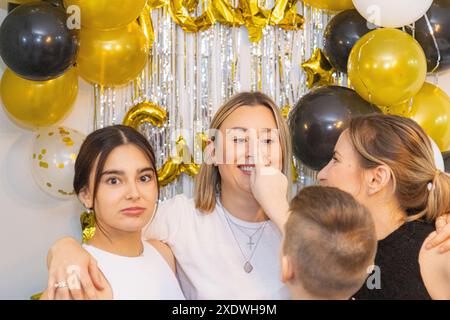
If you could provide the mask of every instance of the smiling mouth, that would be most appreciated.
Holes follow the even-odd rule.
[[[255,165],[239,165],[237,166],[241,171],[242,172],[247,175],[251,175],[251,174],[255,169]]]

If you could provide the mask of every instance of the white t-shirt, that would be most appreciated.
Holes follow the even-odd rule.
[[[159,208],[154,219],[144,232],[144,238],[161,240],[171,247],[177,262],[177,274],[186,299],[247,299],[254,300],[275,299],[290,299],[290,294],[286,286],[281,282],[280,263],[280,256],[281,234],[275,225],[269,220],[264,227],[265,222],[251,223],[236,218],[227,212],[219,202],[213,212],[209,214],[202,213],[195,208],[194,199],[188,199],[185,195],[178,195],[173,198],[162,203]],[[254,268],[250,273],[244,272],[244,264],[253,251],[253,255],[250,262]],[[248,244],[249,238],[246,234],[251,235],[257,232],[252,238],[253,245],[252,250]],[[232,223],[227,222],[226,214]]]

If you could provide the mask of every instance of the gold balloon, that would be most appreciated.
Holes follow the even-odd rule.
[[[158,180],[161,186],[165,186],[175,181],[180,175],[184,173],[192,177],[198,174],[200,169],[200,164],[195,163],[194,157],[192,156],[186,141],[183,136],[179,136],[175,143],[176,151],[176,156],[167,158],[167,160],[159,170],[158,168]],[[195,143],[200,145],[203,151],[206,146],[208,138],[205,133],[198,133],[196,136],[196,141]]]
[[[319,48],[316,48],[313,54],[310,59],[306,61],[301,65],[307,75],[307,85],[310,89],[315,86],[330,85],[334,83],[333,74],[335,71],[331,64],[326,57]]]
[[[204,151],[207,145],[208,139],[209,139],[207,134],[203,132],[199,132],[201,133],[197,133],[195,139],[196,146],[201,147],[201,150]]]
[[[189,32],[197,32],[205,30],[209,28],[213,24],[213,19],[209,10],[205,10],[200,16],[194,18],[189,15],[184,9],[186,9],[185,5],[183,0],[171,0],[169,4],[169,11],[174,22],[180,26],[184,31]],[[193,4],[191,3],[188,5],[192,8]],[[198,4],[198,0],[194,3]]]
[[[292,162],[291,160],[291,165],[292,179],[292,183],[296,183],[298,178],[298,173],[296,167],[293,160]]]
[[[354,6],[352,0],[303,0],[304,3],[311,6],[321,9],[323,9],[333,11],[340,11],[354,8]]]
[[[189,13],[194,13],[197,8],[199,4],[200,1],[198,0],[183,0],[183,4],[186,9],[187,9]],[[203,1],[202,4],[203,6],[204,0],[201,0]]]
[[[144,34],[148,41],[148,45],[150,48],[154,41],[154,32],[151,17],[151,9],[147,4],[144,9],[141,13],[138,19],[138,22],[141,27]]]
[[[191,163],[187,164],[183,164],[181,167],[181,172],[185,173],[192,177],[196,176],[199,173],[200,169],[200,165],[195,163],[193,157],[191,160]]]
[[[214,21],[229,26],[240,26],[244,24],[244,19],[241,8],[234,8],[229,0],[208,0],[208,8]]]
[[[239,1],[239,7],[243,14],[246,28],[247,26],[250,42],[257,42],[261,40],[262,36],[262,31],[268,24],[270,19],[271,9],[267,9],[259,6],[258,0],[250,0],[246,1]]]
[[[71,110],[78,93],[78,76],[75,68],[71,68],[58,78],[46,81],[31,81],[22,78],[13,73],[10,69],[6,69],[3,75],[0,86],[0,91],[4,106],[6,112],[15,123],[24,128],[33,130],[39,127],[45,127],[53,125],[61,121]]]
[[[281,111],[281,116],[282,114],[283,118],[288,119],[290,111],[291,111],[292,107],[292,106],[288,104],[284,106],[283,106],[280,111]]]
[[[174,161],[170,156],[168,159],[158,171],[158,179],[160,186],[164,187],[165,186],[171,183],[177,179],[180,174],[180,170],[179,169],[180,163],[176,161]]]
[[[146,0],[129,0],[125,1],[121,0],[63,0],[66,8],[71,5],[77,5],[80,9],[81,25],[84,27],[101,30],[109,30],[124,27],[133,21],[136,20],[146,3]]]
[[[350,54],[348,62],[348,76],[354,88],[361,97],[370,102],[377,105],[384,106],[397,104],[405,101],[415,95],[420,89],[425,81],[427,68],[425,55],[420,45],[416,40],[406,33],[399,30],[386,28],[372,31],[362,37],[355,45]]]
[[[170,0],[147,0],[147,4],[151,9],[155,9],[163,7],[167,5],[168,5]]]
[[[186,141],[181,135],[176,142],[176,146],[178,158],[181,162],[179,167],[180,173],[185,173],[192,177],[198,174],[200,168],[200,164],[195,163],[194,157],[192,156]],[[206,147],[208,138],[206,134],[202,132],[197,134],[194,149],[200,146],[202,152]],[[185,161],[188,160],[188,162]]]
[[[190,156],[190,153],[189,148],[186,141],[183,136],[179,136],[175,143],[176,148],[177,156],[175,159],[181,164],[184,160],[188,160],[186,158]]]
[[[18,4],[23,4],[28,3],[35,2],[38,0],[8,0],[8,2]]]
[[[148,41],[137,22],[133,22],[124,28],[107,31],[101,31],[82,28],[80,34],[80,48],[77,60],[79,72],[82,77],[89,82],[98,84],[109,87],[123,85],[137,77],[144,67],[147,61],[148,53]]]
[[[145,123],[149,123],[155,126],[160,127],[164,125],[167,121],[167,112],[159,106],[153,103],[149,102],[143,102],[136,105],[129,109],[125,116],[123,120],[123,124],[138,129],[140,125]]]
[[[269,23],[272,25],[277,26],[283,29],[288,30],[298,30],[302,28],[304,23],[304,17],[297,13],[297,4],[298,0],[278,0],[275,6],[272,11]]]
[[[437,86],[426,82],[421,89],[411,100],[404,103],[387,108],[388,113],[395,114],[411,118],[417,122],[432,139],[436,142],[442,152],[443,151],[450,150],[450,100],[447,94]]]
[[[40,300],[41,296],[42,298],[43,292],[40,293],[34,294],[30,297],[30,300]]]

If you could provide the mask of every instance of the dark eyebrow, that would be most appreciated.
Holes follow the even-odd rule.
[[[234,128],[229,128],[226,130],[234,130],[247,131],[247,128],[239,127],[232,127]]]
[[[102,176],[105,175],[119,175],[123,176],[124,175],[124,171],[120,170],[116,170],[112,169],[113,170],[104,170],[106,171],[102,172]]]
[[[275,128],[262,128],[258,130],[261,130],[259,131],[268,132],[273,132],[273,131],[277,132],[279,131]],[[248,131],[248,128],[238,127],[232,127],[234,128],[229,128],[226,130],[233,130]]]
[[[138,173],[142,173],[148,171],[155,172],[154,168],[150,167],[148,167],[138,170]]]
[[[102,173],[102,177],[104,175],[116,175],[123,176],[125,175],[124,171],[120,170],[116,170],[112,169],[113,170],[107,170]],[[155,170],[151,167],[145,167],[147,168],[138,169],[137,171],[138,173],[142,173],[148,171],[154,172]]]
[[[271,132],[278,133],[278,129],[276,128],[263,128],[259,130],[266,133],[273,133]]]

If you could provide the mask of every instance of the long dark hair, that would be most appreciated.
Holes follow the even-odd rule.
[[[93,193],[93,201],[95,201],[98,187],[104,167],[106,161],[109,155],[115,148],[123,145],[132,144],[139,148],[148,158],[153,168],[157,184],[159,199],[159,185],[157,177],[156,163],[153,149],[147,139],[137,131],[131,127],[122,125],[115,125],[99,129],[88,135],[81,147],[75,162],[75,171],[73,183],[74,190],[77,195],[85,188],[89,185],[89,178],[95,163],[98,157],[98,162],[95,174]]]

